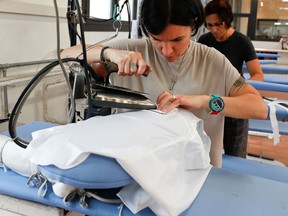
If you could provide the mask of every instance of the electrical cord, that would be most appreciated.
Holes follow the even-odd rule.
[[[69,58],[61,59],[60,54],[60,44],[59,17],[57,4],[56,0],[54,0],[55,9],[57,21],[56,20],[57,26],[57,54],[58,60],[53,62],[49,64],[43,68],[35,75],[22,92],[17,100],[11,113],[9,119],[8,128],[10,136],[14,141],[18,145],[23,148],[26,148],[29,143],[29,141],[23,139],[17,136],[16,129],[17,121],[20,114],[23,106],[27,99],[30,94],[37,85],[52,69],[58,65],[60,65],[68,85],[69,92],[69,96],[71,97],[72,104],[74,104],[74,100],[73,91],[71,86],[63,63],[72,62],[76,62],[80,63],[84,70],[86,81],[87,89],[88,105],[87,118],[91,117],[92,102],[91,97],[91,87],[90,83],[91,79],[89,75],[88,70],[90,70],[90,74],[94,72],[90,65],[88,65],[87,60],[87,56],[85,40],[82,17],[80,7],[78,0],[75,0],[79,20],[80,28],[80,40],[82,45],[83,53],[83,60],[76,58]],[[70,115],[69,120],[70,122],[74,114],[73,109],[75,112],[75,105],[71,105],[74,107],[69,111]],[[119,16],[123,8],[123,3],[121,10],[116,16]],[[128,1],[126,0],[124,3]]]
[[[59,62],[59,64],[63,73],[65,80],[67,84],[68,89],[68,93],[70,97],[70,104],[68,114],[69,112],[69,118],[68,122],[70,123],[72,122],[74,118],[75,108],[75,102],[72,90],[66,70],[64,66],[60,54],[61,56],[60,41],[60,30],[59,17],[59,13],[58,9],[57,0],[54,0],[54,5],[56,17],[56,24],[57,48],[57,58]]]
[[[90,77],[88,73],[87,66],[87,49],[85,40],[85,36],[84,32],[82,16],[80,5],[78,0],[75,0],[78,17],[80,29],[81,42],[82,48],[83,61],[85,62],[84,67],[84,73],[87,80],[86,84],[87,86],[87,99],[88,103],[87,114],[87,118],[89,118],[91,117],[92,109],[93,105],[92,104],[91,94]],[[114,14],[113,17],[114,21],[118,16],[120,18],[121,11],[123,10],[125,4],[129,5],[128,4],[128,0],[126,0],[123,4],[119,12]],[[118,30],[116,33],[116,37],[118,34]],[[129,14],[129,21],[130,19],[130,12]]]
[[[26,148],[29,143],[29,141],[24,140],[17,136],[16,129],[17,121],[22,109],[22,108],[30,94],[37,85],[54,67],[60,64],[58,60],[49,64],[39,71],[32,79],[24,89],[20,95],[13,108],[10,115],[8,126],[10,136],[14,141],[16,144],[23,148]],[[61,60],[63,63],[72,62],[77,62],[81,64],[83,66],[84,62],[81,60],[74,58],[66,58]],[[89,70],[94,70],[88,65],[86,65]]]
[[[68,122],[72,122],[73,118],[74,118],[75,106],[73,92],[63,62],[68,62],[75,61],[83,65],[83,61],[78,59],[72,58],[61,59],[60,54],[60,41],[59,18],[59,14],[58,9],[57,2],[58,1],[54,0],[54,4],[56,16],[57,43],[57,56],[58,60],[51,63],[39,71],[28,84],[21,94],[16,103],[10,115],[8,126],[9,134],[16,144],[25,149],[30,142],[25,140],[17,136],[16,129],[17,121],[20,114],[23,106],[27,99],[30,94],[37,85],[55,66],[60,65],[68,87],[68,91],[70,98],[70,103],[69,118]]]

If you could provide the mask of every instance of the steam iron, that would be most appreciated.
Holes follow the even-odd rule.
[[[94,73],[92,71],[91,75],[96,81],[92,86],[93,91],[92,94],[92,104],[96,106],[100,106],[117,108],[134,109],[156,109],[157,107],[155,103],[146,97],[149,94],[141,92],[126,88],[110,84],[109,79],[110,74],[118,71],[118,67],[115,63],[109,62],[97,62],[91,65],[93,69]],[[147,76],[147,73],[144,73],[144,76]],[[99,82],[99,77],[102,81]]]

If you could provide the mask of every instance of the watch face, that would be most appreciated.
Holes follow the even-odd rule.
[[[223,110],[224,104],[223,100],[221,98],[217,98],[213,100],[212,105],[213,111],[219,112]]]
[[[210,103],[209,101],[209,106],[211,110],[210,115],[216,115],[224,109],[224,102],[222,98],[220,96],[216,95],[212,95],[211,98]]]

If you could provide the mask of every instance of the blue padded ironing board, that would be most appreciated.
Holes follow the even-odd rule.
[[[270,120],[261,120],[249,119],[249,130],[254,131],[266,133],[273,133],[273,132]],[[280,134],[284,135],[288,135],[288,122],[282,122],[278,121],[279,133]]]
[[[89,208],[84,208],[79,205],[79,200],[73,200],[69,202],[67,206],[63,204],[62,198],[57,197],[49,186],[45,197],[41,198],[37,196],[37,188],[27,187],[26,185],[28,178],[19,175],[14,172],[9,170],[5,173],[1,167],[0,169],[0,194],[8,195],[14,197],[23,199],[38,202],[47,205],[61,208],[77,212],[84,214],[89,215],[105,216],[118,215],[119,209],[118,210],[119,205],[103,203],[99,201],[95,200],[91,200],[89,203]],[[122,216],[130,216],[135,215],[131,211],[124,207]],[[146,209],[138,214],[136,214],[140,216],[153,215],[149,209]]]
[[[269,82],[265,82],[250,80],[247,81],[252,85],[252,86],[258,90],[263,90],[279,92],[288,92],[288,85],[275,83]]]
[[[210,173],[206,181],[196,199],[190,208],[185,213],[190,216],[241,216],[248,215],[259,216],[272,215],[283,216],[287,214],[287,198],[288,200],[287,192],[288,186],[286,183],[278,182],[253,176],[241,174],[225,170],[226,169],[213,168]],[[286,191],[282,194],[279,190],[283,189]],[[278,204],[280,208],[276,207]]]
[[[288,74],[288,66],[273,64],[274,65],[263,64],[265,65],[261,65],[261,66],[263,73],[278,74]]]
[[[288,74],[286,75],[280,74],[282,75],[278,74],[264,74],[264,82],[273,83],[283,84],[288,85]],[[250,74],[248,73],[244,73],[244,78],[248,80],[250,78]]]
[[[276,106],[276,117],[279,123],[280,128],[282,128],[282,130],[286,130],[287,129],[284,122],[286,121],[287,122],[286,124],[288,125],[288,112],[287,107],[285,110],[285,108],[280,106]],[[286,102],[282,104],[284,104],[288,106],[288,101],[284,101]],[[268,122],[263,124],[268,124],[269,126],[269,120],[265,121]],[[249,120],[253,121],[255,120],[251,119]],[[281,124],[281,120],[282,122],[284,124]]]
[[[288,85],[275,83],[262,82],[249,80],[249,83],[253,86],[258,90],[262,90],[280,92],[287,92],[288,94]],[[272,128],[270,120],[261,120],[249,119],[249,130],[255,131],[268,133],[272,133]],[[288,111],[283,108],[281,108],[277,106],[276,109],[276,116],[278,120],[282,120],[283,121],[288,119]],[[288,133],[288,123],[284,122],[278,121],[279,131],[280,134],[284,134],[287,135]],[[288,101],[286,103],[288,106]]]
[[[263,82],[251,80],[247,81],[255,88],[258,90],[270,91],[279,92],[283,92],[288,93],[288,85],[275,83]],[[283,108],[285,107],[276,106],[276,116],[278,120],[284,121],[288,119],[288,114],[287,109]],[[288,105],[288,100],[284,101],[283,102],[283,103]],[[268,123],[265,123],[267,126],[264,127],[268,127]],[[283,125],[284,127],[285,129],[285,125]],[[255,120],[250,120],[253,121]]]
[[[288,168],[286,167],[278,166],[270,164],[264,164],[258,161],[255,161],[229,155],[223,154],[222,159],[222,168],[226,170],[228,170],[239,173],[253,175],[264,178],[278,181],[286,183],[288,183]]]
[[[260,58],[265,58],[276,59],[280,57],[281,57],[281,55],[272,53],[262,53],[256,52],[257,57]]]
[[[287,174],[287,169],[283,168],[282,172],[271,172],[272,167],[252,161],[245,160],[245,164],[234,157],[228,158],[223,155],[223,165],[224,169],[212,168],[199,194],[194,202],[181,216],[199,215],[200,216],[212,215],[230,216],[232,211],[234,216],[243,215],[242,209],[252,215],[270,216],[271,215],[288,215],[288,184],[282,182]],[[37,202],[51,206],[62,208],[88,215],[95,216],[104,216],[119,215],[118,204],[109,204],[94,200],[89,200],[89,208],[81,208],[78,200],[72,200],[66,207],[63,203],[62,199],[54,195],[50,187],[45,198],[41,198],[37,197],[37,188],[27,188],[26,183],[28,179],[11,171],[5,172],[0,167],[0,193],[6,195]],[[53,126],[53,124],[42,122],[37,122],[25,125],[16,128],[19,136],[23,136],[29,139],[31,132],[40,129]],[[135,215],[146,216],[154,215],[148,208]],[[122,216],[129,216],[134,214],[124,206]],[[273,179],[278,181],[267,180],[263,178]],[[223,207],[223,202],[229,203]],[[248,173],[255,176],[246,175]],[[265,177],[264,178],[256,177],[257,176]]]
[[[259,60],[259,63],[262,64],[276,64],[277,62],[277,60]]]
[[[212,168],[206,180],[197,197],[189,208],[180,215],[183,216],[220,216],[242,216],[247,214],[255,216],[288,215],[288,184],[286,183],[271,180],[217,168]],[[41,198],[37,197],[37,189],[26,187],[27,178],[19,175],[11,171],[5,172],[0,168],[0,193],[6,195],[15,197],[69,210],[92,216],[110,216],[119,214],[118,204],[109,204],[98,201],[94,199],[89,200],[89,208],[83,208],[79,205],[78,200],[72,200],[66,207],[60,198],[54,195],[49,187],[46,198]],[[151,216],[155,215],[149,209],[145,209],[136,214],[138,216]],[[128,209],[124,207],[122,212],[122,216],[133,216],[134,214]]]
[[[263,72],[265,74],[288,74],[288,67],[287,65],[269,64],[262,64],[264,63],[260,64]],[[246,64],[243,64],[243,67],[242,67],[244,71],[247,71],[247,67]]]

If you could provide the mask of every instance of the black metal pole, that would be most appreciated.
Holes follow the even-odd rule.
[[[70,40],[70,46],[73,46],[77,44],[77,36],[76,32],[77,26],[77,17],[75,13],[76,9],[76,5],[75,0],[68,0],[67,13],[66,15],[68,23],[68,27]]]

